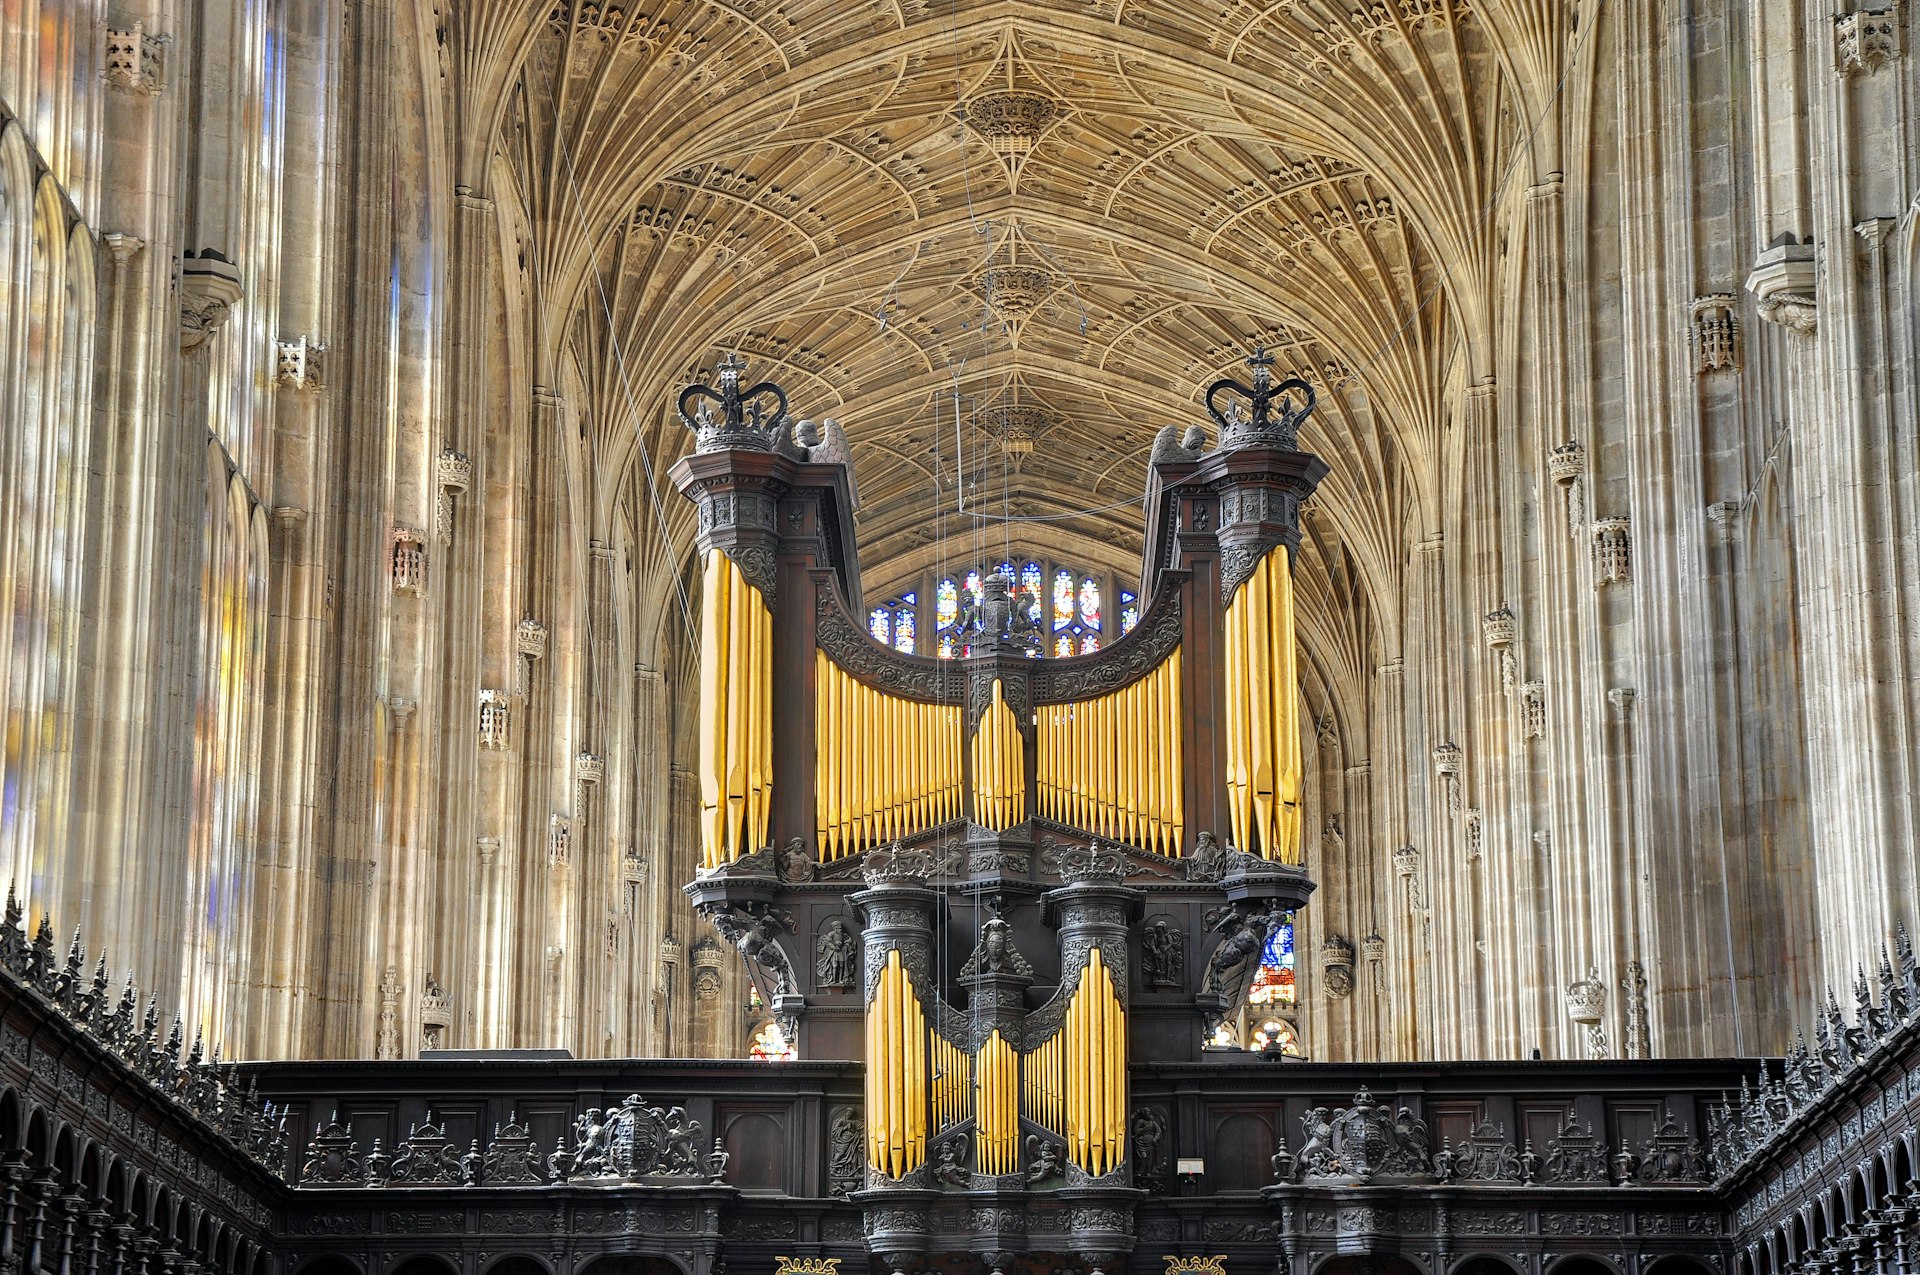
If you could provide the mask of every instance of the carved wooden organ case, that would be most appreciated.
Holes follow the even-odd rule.
[[[897,653],[866,634],[853,522],[856,486],[840,427],[792,420],[778,386],[742,386],[741,366],[724,361],[715,386],[690,387],[678,405],[698,444],[671,475],[697,506],[702,572],[700,694],[701,872],[685,888],[697,907],[745,956],[759,992],[803,1057],[866,1061],[863,1202],[869,1248],[901,1270],[915,1253],[1046,1248],[1115,1255],[1131,1250],[1128,1069],[1134,1063],[1196,1060],[1219,1018],[1238,1009],[1272,930],[1310,895],[1300,839],[1301,740],[1290,584],[1300,508],[1327,468],[1295,444],[1313,392],[1298,380],[1275,385],[1257,354],[1250,385],[1223,379],[1207,391],[1219,444],[1207,449],[1202,430],[1161,430],[1148,471],[1140,621],[1097,654],[1035,660],[1023,645],[1005,579],[990,577],[972,620],[971,657],[949,661]],[[981,1192],[1000,1207],[968,1213],[992,1233],[939,1236],[928,1209],[947,1192]],[[1045,1244],[1017,1215],[1030,1208],[1058,1213]]]

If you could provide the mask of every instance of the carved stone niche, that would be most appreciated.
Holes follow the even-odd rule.
[[[411,528],[399,527],[393,529],[390,562],[392,589],[394,593],[418,597],[425,597],[427,560],[425,539],[421,532]]]
[[[454,495],[468,492],[472,479],[472,462],[466,454],[451,450],[445,450],[439,454],[436,463],[436,482],[435,521],[436,537],[440,544],[451,544],[453,535]]]
[[[1522,739],[1528,741],[1543,738],[1545,733],[1544,685],[1539,681],[1530,681],[1521,686],[1520,701],[1520,722]]]
[[[699,1002],[712,1002],[719,1000],[722,989],[722,948],[711,936],[704,936],[693,946],[692,955],[693,988],[695,1000]]]
[[[1691,303],[1689,340],[1696,374],[1702,375],[1721,369],[1737,370],[1740,365],[1738,337],[1740,330],[1737,314],[1737,297],[1731,293],[1715,293],[1698,297]]]
[[[1499,662],[1503,691],[1508,694],[1512,693],[1517,670],[1517,661],[1512,648],[1517,636],[1517,621],[1513,612],[1504,605],[1498,609],[1485,614],[1482,621],[1483,639],[1487,648],[1495,653]]]
[[[1897,3],[1835,16],[1835,66],[1842,75],[1871,74],[1901,57],[1901,25]]]
[[[1800,242],[1790,233],[1782,233],[1762,252],[1746,282],[1746,290],[1756,298],[1759,317],[1802,335],[1812,335],[1818,326],[1815,302],[1816,258],[1814,244]]]
[[[1342,1000],[1351,994],[1354,962],[1354,948],[1352,942],[1340,935],[1330,935],[1321,947],[1321,959],[1323,983],[1329,997]]]
[[[163,49],[167,39],[146,34],[143,22],[134,22],[129,29],[106,31],[104,76],[110,88],[122,92],[149,96],[158,94],[163,86]]]
[[[324,388],[324,368],[326,348],[303,335],[293,340],[282,340],[275,343],[276,367],[276,382],[288,388],[306,391],[318,391]]]
[[[452,1020],[449,995],[429,971],[425,976],[420,1007],[420,1021],[422,1032],[422,1049],[437,1049],[446,1047]]]
[[[1553,448],[1548,457],[1548,470],[1551,481],[1564,493],[1569,530],[1574,534],[1586,518],[1585,493],[1585,477],[1587,470],[1587,456],[1583,445],[1575,439]]]
[[[510,723],[511,711],[508,696],[503,692],[490,687],[479,691],[479,742],[483,749],[503,751],[510,749]]]
[[[559,814],[550,815],[548,851],[549,867],[563,866],[570,861],[573,836],[573,821],[571,817]]]
[[[1631,551],[1629,520],[1626,516],[1597,518],[1592,525],[1593,558],[1596,588],[1629,581],[1631,574]]]

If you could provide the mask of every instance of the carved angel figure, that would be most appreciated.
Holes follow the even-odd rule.
[[[1031,1158],[1026,1178],[1029,1184],[1038,1184],[1060,1174],[1064,1149],[1062,1145],[1036,1135],[1028,1135],[1026,1145]]]
[[[710,919],[721,935],[735,946],[745,959],[760,966],[772,981],[775,996],[796,991],[797,983],[787,958],[777,941],[777,934],[791,923],[776,909],[769,908],[758,914],[737,907],[724,911],[714,910]]]
[[[1012,946],[1010,923],[997,916],[982,924],[978,945],[960,970],[961,977],[979,974],[1004,974],[1031,975],[1032,967]]]
[[[965,1187],[970,1185],[971,1177],[966,1165],[968,1150],[968,1139],[963,1134],[950,1137],[938,1145],[933,1173],[936,1179],[949,1185]]]

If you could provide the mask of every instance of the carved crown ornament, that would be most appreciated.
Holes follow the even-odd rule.
[[[1008,89],[978,95],[962,104],[960,114],[965,123],[997,154],[1016,163],[1030,152],[1035,144],[1064,113],[1058,102],[1039,93]]]
[[[1052,273],[1040,267],[1024,265],[994,266],[983,272],[973,284],[974,289],[997,316],[1006,321],[1019,321],[1031,316],[1055,289],[1057,281]]]
[[[1318,398],[1311,384],[1295,376],[1275,383],[1272,374],[1274,360],[1262,345],[1245,362],[1253,369],[1251,386],[1225,376],[1209,385],[1202,399],[1219,428],[1219,446],[1222,451],[1245,447],[1267,446],[1286,451],[1297,450],[1299,428],[1313,413]]]

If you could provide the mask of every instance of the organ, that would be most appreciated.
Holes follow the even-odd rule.
[[[897,1267],[937,1246],[923,1215],[940,1193],[979,1192],[998,1200],[1069,1190],[1079,1200],[1130,1199],[1128,1080],[1133,1066],[1202,1059],[1215,1027],[1244,1000],[1267,938],[1313,891],[1300,846],[1301,730],[1293,619],[1293,567],[1301,508],[1327,470],[1297,443],[1315,395],[1298,379],[1274,383],[1268,358],[1256,352],[1248,380],[1220,379],[1203,396],[1217,431],[1161,429],[1148,464],[1139,623],[1097,653],[1036,660],[1022,637],[1011,579],[988,576],[973,617],[966,659],[906,655],[867,636],[854,528],[856,482],[840,427],[793,420],[780,387],[745,380],[734,358],[678,401],[697,447],[671,471],[679,490],[697,505],[701,580],[699,871],[686,893],[745,956],[759,992],[803,1057],[864,1060],[868,1247]],[[1074,1210],[1074,1249],[1118,1261],[1133,1239],[1093,1206]],[[829,979],[822,942],[837,924],[861,933],[861,977]],[[1139,978],[1143,934],[1156,943],[1152,985]]]

